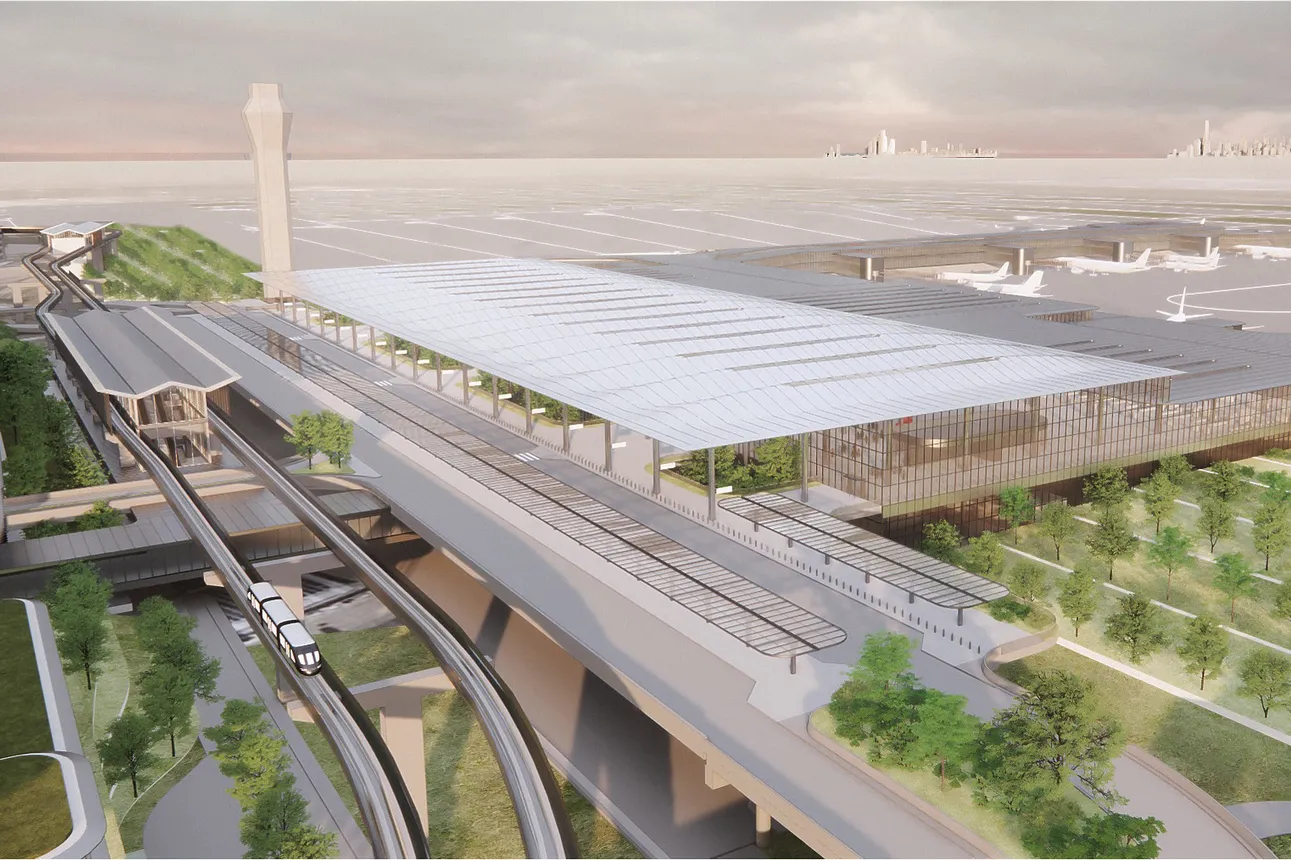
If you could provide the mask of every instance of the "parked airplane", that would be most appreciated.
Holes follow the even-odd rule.
[[[1187,314],[1185,311],[1186,295],[1186,284],[1178,301],[1178,311],[1172,314],[1166,311],[1156,311],[1160,314],[1165,315],[1170,322],[1182,323],[1192,319],[1213,316],[1209,313],[1195,314]]]
[[[1276,260],[1287,259],[1291,259],[1291,248],[1286,247],[1272,246],[1236,245],[1234,249],[1248,254],[1255,259],[1271,259]]]
[[[1048,297],[1038,292],[1042,287],[1043,272],[1036,271],[1020,284],[1012,284],[998,283],[977,285],[978,291],[983,291],[1008,295],[1028,297]]]
[[[997,282],[1009,276],[1010,263],[1005,263],[997,271],[990,273],[949,272],[941,272],[936,275],[937,280],[952,281],[962,285],[971,285]]]
[[[1200,258],[1187,256],[1175,255],[1164,261],[1160,266],[1174,271],[1183,272],[1214,271],[1219,267],[1220,253],[1217,248],[1208,255]]]
[[[1061,257],[1055,258],[1056,262],[1066,265],[1074,274],[1088,273],[1092,275],[1136,272],[1145,271],[1149,268],[1147,261],[1152,249],[1146,249],[1136,260],[1128,262],[1120,262],[1080,257]]]

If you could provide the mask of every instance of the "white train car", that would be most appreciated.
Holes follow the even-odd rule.
[[[281,651],[292,663],[298,672],[305,675],[312,675],[320,672],[322,664],[321,653],[314,639],[271,584],[260,582],[251,584],[246,595],[253,611],[259,616],[259,620]]]

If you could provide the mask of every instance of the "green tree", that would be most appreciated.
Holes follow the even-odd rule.
[[[22,527],[23,537],[28,540],[32,540],[71,533],[71,524],[50,519],[35,522]]]
[[[72,671],[84,671],[88,689],[93,689],[93,678],[98,666],[106,657],[107,627],[107,605],[112,592],[112,585],[102,578],[91,565],[84,563],[71,563],[58,567],[51,582],[52,592],[46,599],[52,624],[56,633],[56,644],[65,666]]]
[[[1098,712],[1088,683],[1073,674],[1062,671],[1045,671],[1036,676],[1029,689],[1020,695],[1013,706],[997,711],[991,723],[997,739],[1007,744],[1006,755],[1012,758],[1014,770],[1026,769],[1044,777],[1041,787],[1045,795],[1055,794],[1073,776],[1090,794],[1106,803],[1116,803],[1122,800],[1111,787],[1112,761],[1123,750],[1124,740],[1118,723]]]
[[[107,478],[96,456],[86,446],[77,444],[71,447],[69,454],[69,471],[72,479],[77,487],[85,487],[102,485],[107,483]]]
[[[344,465],[350,458],[350,454],[353,444],[353,424],[335,412],[327,410],[317,416],[314,432],[318,449],[326,455],[333,464],[339,467]]]
[[[1248,486],[1236,465],[1228,461],[1213,462],[1205,474],[1205,480],[1203,484],[1203,491],[1205,495],[1223,502],[1231,504],[1237,501],[1244,495]]]
[[[155,728],[147,717],[129,709],[110,724],[106,737],[96,744],[103,770],[104,779],[110,785],[127,778],[131,781],[134,798],[139,795],[137,782],[139,775],[156,764],[158,758],[150,751],[155,738]]]
[[[165,662],[155,662],[141,677],[142,710],[158,730],[169,735],[172,757],[176,756],[175,735],[185,733],[191,726],[191,718],[194,702],[194,681],[183,668]]]
[[[190,616],[179,613],[171,602],[159,596],[146,598],[140,605],[139,617],[136,627],[142,646],[151,654],[155,663],[166,663],[181,669],[192,682],[195,696],[211,702],[218,698],[214,688],[220,672],[219,661],[207,656],[201,645],[191,635],[197,621]]]
[[[754,477],[757,484],[763,486],[781,486],[800,479],[800,459],[798,442],[790,437],[779,437],[765,442],[758,446],[755,452],[755,460]]]
[[[335,835],[323,832],[310,823],[306,800],[295,790],[295,776],[288,772],[281,775],[276,784],[260,795],[242,819],[240,829],[241,840],[248,850],[244,857],[251,858],[309,857],[330,857],[335,855]],[[301,849],[314,852],[304,854]]]
[[[1265,564],[1263,569],[1267,572],[1270,568],[1271,558],[1278,556],[1291,546],[1291,522],[1288,518],[1288,503],[1280,501],[1266,500],[1258,508],[1253,518],[1252,539],[1255,550],[1264,556]]]
[[[1124,469],[1107,465],[1085,479],[1083,487],[1085,499],[1099,509],[1104,519],[1112,511],[1120,507],[1127,499],[1130,492],[1127,475]]]
[[[922,551],[926,554],[944,561],[952,562],[959,550],[963,537],[953,524],[943,519],[925,525],[923,531]]]
[[[1185,456],[1178,454],[1173,454],[1162,457],[1158,464],[1158,470],[1163,472],[1169,481],[1177,487],[1185,487],[1188,483],[1193,470],[1191,465]]]
[[[1132,593],[1119,599],[1117,611],[1106,619],[1104,631],[1107,639],[1122,646],[1127,650],[1130,662],[1137,665],[1144,658],[1160,650],[1166,644],[1166,636],[1163,627],[1163,619],[1159,609],[1146,598]]]
[[[292,432],[284,437],[286,442],[293,445],[298,455],[306,457],[308,466],[313,466],[313,458],[320,449],[318,434],[319,416],[307,411],[291,415]]]
[[[1063,582],[1058,601],[1062,613],[1073,626],[1077,639],[1081,625],[1093,619],[1097,609],[1096,584],[1094,577],[1078,566]]]
[[[1048,581],[1046,573],[1038,563],[1028,561],[1019,563],[1010,570],[1007,577],[1008,586],[1014,595],[1028,602],[1033,602],[1036,598],[1044,596],[1048,589]]]
[[[937,690],[928,690],[926,697],[917,710],[917,718],[912,727],[912,740],[902,753],[907,761],[920,763],[936,761],[938,767],[941,790],[946,788],[947,764],[960,765],[970,760],[972,749],[981,728],[981,721],[964,711],[966,697],[949,695]]]
[[[995,534],[990,532],[985,532],[977,537],[969,539],[963,562],[965,568],[971,572],[996,580],[1002,575],[1004,567],[1004,550]]]
[[[910,740],[909,728],[923,693],[909,671],[911,642],[905,637],[894,632],[868,636],[858,660],[849,673],[848,680],[831,696],[830,711],[835,719],[838,733],[854,745],[868,738],[871,742],[869,757],[877,761],[890,752],[900,752],[902,746]]]
[[[1073,512],[1068,504],[1064,501],[1058,501],[1045,506],[1042,510],[1038,524],[1038,529],[1040,533],[1051,540],[1055,547],[1055,560],[1061,562],[1061,549],[1064,543],[1074,536],[1079,529]]]
[[[1155,837],[1164,831],[1164,825],[1156,818],[1139,818],[1119,813],[1098,811],[1086,817],[1075,804],[1051,802],[1048,806],[1062,809],[1057,815],[1047,816],[1029,815],[1023,831],[1023,844],[1034,857],[1041,858],[1132,858],[1156,858],[1160,852]]]
[[[1228,502],[1213,496],[1207,496],[1202,499],[1198,521],[1198,532],[1209,540],[1210,552],[1214,553],[1216,545],[1220,540],[1233,537],[1235,533],[1235,520],[1233,511]]]
[[[1291,659],[1263,647],[1249,653],[1238,668],[1241,684],[1237,694],[1258,699],[1267,720],[1271,708],[1285,705],[1291,695]]]
[[[1167,588],[1165,598],[1166,602],[1170,602],[1173,574],[1184,567],[1191,566],[1193,559],[1190,554],[1193,547],[1193,540],[1177,526],[1168,526],[1160,533],[1156,541],[1148,546],[1147,555],[1150,562],[1166,571],[1167,575]]]
[[[77,517],[75,521],[75,531],[80,532],[119,526],[125,523],[126,519],[122,512],[112,507],[106,501],[96,501],[89,510]]]
[[[1154,519],[1156,534],[1160,533],[1163,520],[1167,520],[1174,511],[1175,507],[1175,500],[1179,492],[1178,488],[1170,481],[1168,475],[1159,467],[1142,486],[1144,497],[1144,506],[1146,513]]]
[[[284,749],[285,739],[269,725],[263,704],[234,699],[227,702],[222,712],[221,724],[204,730],[203,734],[217,745],[213,753],[222,774],[234,781],[234,786],[227,791],[241,804],[244,811],[252,808],[258,798],[272,787],[282,773],[286,773],[290,761]]]
[[[1034,518],[1036,505],[1035,500],[1029,489],[1024,486],[1010,486],[1001,491],[999,498],[999,517],[1009,525],[1013,532],[1015,546],[1018,541],[1018,529],[1020,525],[1029,522]]]
[[[1286,619],[1291,619],[1291,581],[1287,581],[1282,585],[1277,588],[1274,599],[1274,611],[1278,617]]]
[[[849,678],[871,689],[890,690],[894,684],[900,685],[913,682],[913,678],[910,674],[912,641],[900,633],[886,632],[867,636],[857,662],[849,672]]]
[[[1213,585],[1225,595],[1230,597],[1230,623],[1235,623],[1235,603],[1238,598],[1256,595],[1256,580],[1247,561],[1238,553],[1228,553],[1215,558],[1215,563],[1218,570],[1213,580]]]
[[[1130,560],[1137,550],[1138,541],[1124,515],[1119,509],[1113,507],[1103,514],[1101,521],[1087,540],[1087,548],[1093,556],[1107,563],[1109,581],[1113,580],[1114,564],[1117,560]]]
[[[1195,673],[1200,671],[1200,687],[1203,691],[1208,672],[1212,677],[1218,675],[1229,650],[1228,635],[1214,619],[1206,615],[1199,615],[1186,621],[1183,639],[1177,649],[1177,653],[1184,662],[1186,671]]]

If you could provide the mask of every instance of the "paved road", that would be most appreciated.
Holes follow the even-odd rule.
[[[144,849],[147,856],[154,858],[234,858],[243,856],[246,849],[239,837],[240,806],[226,791],[233,782],[220,773],[216,761],[207,755],[194,769],[161,798],[146,822],[144,833]]]
[[[298,789],[308,802],[314,823],[340,835],[338,842],[341,857],[372,858],[371,847],[272,690],[211,595],[181,597],[175,601],[178,608],[198,619],[194,634],[209,654],[220,660],[221,670],[216,690],[222,697],[252,700],[259,695],[266,704],[272,722],[286,738]],[[187,811],[176,817],[161,810],[177,808],[164,802],[170,798],[170,792],[151,814],[144,836],[145,851],[151,857],[218,857],[241,856],[241,851],[230,853],[238,845],[236,813],[217,834],[204,826],[185,838],[190,819],[206,807],[181,805]],[[213,760],[206,757],[171,793],[184,786],[186,792],[180,796],[204,804],[222,795],[237,809],[237,803],[222,793],[228,784]],[[201,728],[219,724],[223,702],[206,703],[199,700],[197,706]],[[209,754],[213,746],[204,736],[201,741]],[[177,853],[171,845],[187,844],[185,851]],[[187,838],[185,844],[173,841]]]
[[[408,517],[410,525],[436,543],[447,544],[490,578],[490,586],[509,603],[534,609],[557,641],[613,686],[620,672],[694,727],[764,783],[862,856],[962,856],[965,847],[946,833],[927,827],[907,806],[858,780],[851,772],[748,703],[754,680],[591,574],[523,536],[506,519],[513,514],[500,504],[475,503],[365,430],[356,430],[355,453],[382,475],[372,485]],[[656,506],[655,526],[702,544],[725,564],[849,631],[849,640],[819,657],[842,665],[853,660],[866,633],[887,629],[910,630],[740,545],[710,533],[699,535],[685,518]],[[260,363],[196,320],[182,320],[183,329],[241,373],[246,389],[284,414],[324,406],[295,384],[265,371]],[[926,684],[968,696],[971,710],[980,714],[1007,702],[1007,695],[978,678],[921,654],[914,666]],[[1168,828],[1186,845],[1224,838],[1215,822],[1185,804],[1160,813]],[[471,419],[432,394],[400,385],[400,391],[464,424]],[[312,339],[307,346],[328,350],[328,356],[351,365],[358,359]],[[1235,840],[1219,856],[1249,856]],[[381,370],[359,363],[369,378],[381,378]],[[512,436],[518,451],[533,446]],[[581,767],[576,750],[563,751]],[[614,798],[626,810],[631,800]]]
[[[1266,802],[1254,802],[1230,805],[1226,808],[1236,817],[1250,828],[1255,835],[1261,839],[1291,833],[1291,801],[1270,801]]]

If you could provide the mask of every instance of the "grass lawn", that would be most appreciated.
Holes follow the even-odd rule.
[[[47,853],[61,843],[71,833],[71,817],[66,798],[66,790],[58,760],[42,757],[31,757],[0,763],[0,856],[17,858],[36,857]]]
[[[1291,835],[1280,835],[1267,838],[1262,840],[1278,858],[1291,858]]]
[[[423,705],[430,828],[428,833],[433,856],[458,857],[523,857],[524,851],[510,798],[491,748],[467,702],[452,691],[426,697]],[[320,648],[338,674],[352,686],[435,665],[432,656],[403,626],[318,635]],[[637,858],[643,855],[567,781],[556,773],[584,857]],[[360,820],[352,791],[336,757],[319,729],[311,723],[295,724],[356,820]],[[276,669],[262,646],[251,646],[251,651],[264,676],[273,683]],[[368,714],[376,726],[376,711]]]
[[[1025,687],[1036,672],[1051,669],[1067,670],[1091,682],[1099,707],[1122,723],[1128,742],[1138,745],[1167,763],[1223,804],[1291,800],[1291,748],[1279,742],[1058,646],[1042,653],[998,668],[999,674]]]
[[[391,677],[434,667],[438,664],[433,655],[420,640],[410,634],[405,626],[392,626],[364,630],[317,634],[315,638],[325,658],[346,685],[352,687]],[[264,675],[273,682],[276,676],[273,660],[261,644],[256,643],[249,647],[252,656]]]
[[[342,475],[350,475],[354,474],[354,469],[348,465],[342,466],[337,466],[329,461],[325,461],[309,467],[305,467],[294,469],[293,473],[297,474]]]
[[[52,742],[37,663],[24,604],[16,600],[2,600],[0,604],[0,678],[4,679],[5,695],[0,696],[0,758],[21,753],[51,750]]]
[[[139,797],[120,820],[119,824],[122,841],[126,852],[142,851],[144,827],[149,816],[161,798],[195,767],[205,754],[199,739],[194,739],[191,747],[178,761],[167,759],[167,766],[171,768],[150,787],[141,792]]]
[[[71,822],[61,770],[57,761],[41,757],[19,759],[0,763],[0,855],[15,857],[38,856],[57,846],[71,831]],[[0,758],[24,753],[48,751],[53,747],[37,663],[24,604],[14,600],[0,601],[0,678],[4,681],[5,695],[0,697]]]
[[[930,771],[913,771],[871,763],[866,757],[868,745],[853,746],[835,733],[835,721],[826,706],[814,711],[810,718],[814,727],[837,741],[842,748],[920,797],[1000,849],[1004,857],[1029,857],[1021,842],[1021,830],[1017,818],[997,810],[978,806],[973,801],[971,787],[967,784],[942,791],[938,776]],[[1071,791],[1074,799],[1085,800],[1073,787]]]

